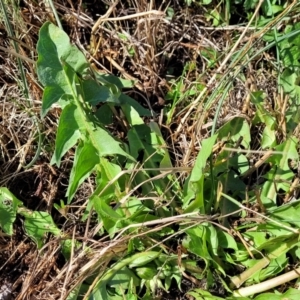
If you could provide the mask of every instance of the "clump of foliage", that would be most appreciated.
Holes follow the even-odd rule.
[[[66,231],[61,224],[54,222],[50,212],[30,210],[6,188],[0,188],[0,227],[10,237],[18,215],[24,220],[24,229],[43,254],[50,235],[56,239],[66,263],[54,282],[63,281],[65,292],[60,296],[69,299],[152,299],[160,290],[166,294],[175,289],[181,291],[184,277],[194,284],[186,293],[195,299],[248,299],[263,300],[271,297],[275,299],[299,299],[299,292],[293,284],[280,291],[275,288],[299,277],[299,269],[288,270],[290,265],[296,265],[299,258],[299,224],[300,204],[298,197],[299,174],[297,165],[299,160],[298,139],[300,93],[299,89],[300,27],[296,24],[286,26],[284,30],[274,28],[262,37],[266,43],[264,50],[275,50],[278,62],[278,87],[285,100],[279,99],[271,110],[265,92],[258,88],[249,88],[246,109],[218,123],[221,108],[237,81],[246,82],[245,74],[240,71],[263,51],[257,53],[246,44],[239,49],[235,45],[218,70],[228,63],[230,70],[224,75],[214,74],[210,83],[218,81],[213,88],[199,80],[183,93],[185,78],[194,68],[192,61],[185,66],[181,78],[170,81],[172,88],[167,95],[165,112],[166,124],[170,124],[180,106],[187,106],[183,119],[187,120],[193,108],[200,107],[194,117],[201,133],[205,114],[215,105],[211,129],[201,141],[192,167],[174,167],[171,154],[154,112],[146,108],[124,93],[124,89],[133,87],[136,82],[100,73],[90,65],[83,53],[71,44],[67,34],[48,21],[39,30],[37,74],[44,88],[43,93],[41,117],[45,118],[54,104],[61,108],[51,164],[59,168],[65,155],[74,152],[65,198],[53,205],[62,218],[70,218],[67,212],[74,204],[74,199],[82,184],[88,180],[94,180],[93,191],[80,204],[81,210],[77,221],[87,224],[84,236]],[[260,27],[269,18],[284,11],[284,5],[261,3],[263,15],[258,21]],[[201,52],[207,62],[207,70],[213,70],[218,66],[217,60],[221,57],[216,50],[207,48]],[[247,11],[249,20],[254,16],[255,1],[238,1]],[[213,17],[216,26],[229,21],[226,9]],[[260,155],[252,166],[249,160],[257,143]],[[253,112],[250,122],[246,113],[250,105]],[[207,11],[207,16],[215,15],[219,8]],[[186,97],[198,96],[193,102],[184,102]],[[260,128],[258,137],[252,134],[255,128]],[[227,1],[227,9],[233,5]]]

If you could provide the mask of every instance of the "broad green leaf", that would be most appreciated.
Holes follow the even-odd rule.
[[[112,237],[115,233],[118,230],[126,226],[126,225],[130,225],[130,223],[126,218],[121,215],[118,214],[112,207],[107,204],[100,198],[96,196],[93,196],[91,200],[93,201],[94,207],[99,217],[99,221],[102,221],[105,229],[110,235]]]
[[[238,248],[237,243],[233,237],[229,234],[224,231],[217,229],[218,240],[219,246],[225,249],[233,249],[237,251],[238,251]]]
[[[216,229],[211,225],[209,223],[207,227],[207,235],[208,243],[211,253],[215,255],[216,256],[218,256],[219,252],[219,246],[223,246],[221,245],[219,245],[218,236]]]
[[[300,202],[299,200],[297,201],[288,203],[277,208],[273,210],[269,210],[269,217],[274,218],[282,222],[287,222],[293,225],[297,228],[299,228],[300,226]]]
[[[282,72],[281,76],[281,80],[280,81],[285,92],[290,94],[292,97],[296,97],[296,98],[300,96],[300,88],[299,84],[300,76],[300,72],[295,72],[297,71],[290,69],[292,68],[287,68]]]
[[[132,80],[123,79],[113,75],[109,74],[102,74],[98,72],[94,72],[96,73],[96,78],[101,82],[104,80],[109,83],[115,85],[120,89],[126,88],[130,88],[134,87],[135,82]]]
[[[37,67],[37,71],[39,79],[46,88],[43,97],[42,112],[42,116],[45,116],[52,104],[59,100],[63,94],[72,94],[70,87],[66,79],[61,61],[67,62],[76,73],[83,74],[89,66],[84,55],[75,46],[71,45],[68,35],[63,31],[48,21],[41,28],[39,34],[39,39],[37,45],[38,56]]]
[[[254,9],[258,2],[258,0],[245,0],[244,4],[244,8],[247,10],[251,10]]]
[[[253,276],[253,281],[256,283],[262,282],[270,277],[273,277],[282,271],[287,266],[288,260],[285,253],[275,259],[271,260],[270,264],[269,265],[258,272]]]
[[[201,211],[199,212],[203,214],[205,213],[204,192],[204,175],[202,175],[200,179],[196,182],[191,182],[189,179],[189,185],[188,189],[190,190],[186,196],[188,196],[188,198],[185,198],[184,197],[184,206],[183,204],[184,213],[187,213],[195,211]],[[186,202],[185,204],[185,201],[189,199],[193,199],[190,203]]]
[[[254,300],[271,300],[269,299],[276,300],[298,300],[300,296],[300,292],[298,289],[290,288],[283,294],[279,294],[277,291],[277,294],[273,293],[264,293],[254,298]]]
[[[100,127],[97,127],[96,129],[89,131],[89,136],[88,136],[93,146],[97,151],[96,153],[98,153],[99,157],[108,156],[115,155],[113,154],[118,154],[128,158],[133,161],[135,161],[133,157],[131,156],[120,147],[121,142],[120,142],[115,139],[104,129]]]
[[[6,234],[12,235],[13,233],[13,224],[16,218],[16,214],[18,209],[18,207],[23,205],[23,203],[14,196],[7,188],[1,186],[0,191],[0,226]]]
[[[94,80],[90,79],[86,80],[81,81],[81,86],[82,88],[84,101],[85,101],[89,103],[94,106],[100,103],[104,103],[106,102],[110,103],[114,105],[120,105],[121,103],[118,96],[115,96],[107,86],[103,86],[98,83]]]
[[[187,249],[193,253],[197,255],[205,261],[206,265],[208,265],[210,260],[212,259],[211,255],[209,253],[207,246],[207,232],[205,227],[203,226],[197,226],[197,227],[186,230],[187,236],[183,241],[182,245]]]
[[[216,177],[220,174],[225,172],[229,172],[231,170],[237,175],[239,175],[245,173],[249,168],[249,162],[247,158],[244,154],[240,153],[232,153],[231,151],[223,150],[217,157],[214,164],[213,172]],[[229,143],[228,142],[227,147],[234,147],[233,143]]]
[[[264,176],[267,180],[264,184],[262,190],[262,197],[270,200],[274,203],[276,203],[277,191],[281,190],[288,191],[291,183],[294,177],[294,173],[289,167],[288,163],[289,159],[297,161],[299,157],[297,150],[298,140],[294,137],[289,137],[285,142],[277,146],[274,150],[282,153],[274,153],[267,161],[273,165],[272,169]]]
[[[95,116],[104,126],[107,125],[109,125],[113,123],[113,113],[109,105],[108,104],[104,104],[96,111]]]
[[[265,293],[260,295],[256,297],[255,296],[255,300],[271,300],[269,299],[276,300],[284,300],[286,299],[291,300],[290,298],[286,298],[281,295],[277,295],[273,293]]]
[[[157,275],[158,271],[157,272],[157,267],[155,265],[153,266],[139,267],[135,269],[135,271],[139,277],[143,279],[148,280],[152,279],[153,277]]]
[[[106,284],[98,284],[100,285],[95,288],[94,288],[88,299],[91,300],[109,300],[112,298],[107,294]]]
[[[66,92],[64,88],[58,84],[50,86],[46,86],[44,89],[42,102],[42,106],[43,106],[41,114],[43,118],[47,113],[50,108],[54,103],[58,102],[65,93]],[[70,92],[69,89],[68,92]]]
[[[251,240],[251,243],[252,241],[254,247],[258,247],[265,243],[267,240],[268,234],[265,232],[254,232],[248,231],[243,234],[243,236],[244,236],[248,239],[246,240]]]
[[[119,215],[114,209],[99,198],[100,197],[94,196],[93,198],[94,206],[96,210],[96,212],[100,215],[102,220],[110,220],[112,225],[118,221],[123,219],[123,216]],[[105,228],[108,230],[111,228]]]
[[[261,148],[264,149],[270,148],[275,146],[277,142],[276,139],[276,132],[274,126],[271,128],[267,126],[263,129],[261,143]]]
[[[125,105],[128,105],[135,109],[137,111],[140,116],[147,116],[152,117],[152,113],[147,109],[145,108],[141,105],[135,100],[127,95],[123,93],[122,93],[119,98],[119,99],[122,104],[122,108],[124,104]]]
[[[145,161],[145,168],[157,168],[162,159],[162,155],[157,152],[155,147],[157,147],[158,143],[157,137],[155,133],[151,131],[151,129],[146,125],[144,123],[135,110],[126,106],[125,112],[127,120],[129,120],[133,125],[131,129],[129,130],[128,135],[129,144],[130,148],[130,152],[133,157],[137,159],[142,151],[144,155],[139,161]]]
[[[269,17],[271,17],[277,14],[283,10],[284,10],[284,7],[280,5],[273,5],[272,6],[271,1],[267,1],[262,3],[262,7],[261,7],[264,14],[265,15]]]
[[[300,296],[300,290],[298,289],[293,288],[289,288],[283,295],[286,299],[293,300],[298,300]]]
[[[126,213],[127,211],[130,215],[130,218],[138,223],[145,222],[145,219],[143,219],[143,221],[140,219],[147,216],[151,210],[144,205],[143,204],[138,198],[134,197],[130,197],[123,207],[125,208],[126,206]],[[138,222],[136,218],[138,218],[141,217]]]
[[[93,68],[93,74],[97,81],[104,85],[108,86],[109,87],[114,86],[118,89],[129,88],[134,86],[134,82],[135,81],[122,79],[113,75],[107,74],[102,73]]]
[[[127,105],[134,108],[140,116],[151,116],[151,112],[143,107],[135,100],[125,94],[118,92],[119,93],[114,93],[110,86],[102,85],[91,79],[87,80],[83,80],[81,83],[82,90],[84,95],[84,100],[94,106],[99,103],[107,103],[111,104],[115,106],[120,106]]]
[[[132,127],[136,125],[144,125],[144,121],[143,120],[135,109],[131,106],[127,104],[123,104],[125,105],[122,105],[122,109],[125,115],[127,120]]]
[[[27,209],[23,208],[19,210],[19,213],[25,217],[24,225],[26,232],[31,239],[35,241],[39,249],[43,246],[44,241],[46,237],[45,233],[51,233],[55,235],[56,236],[60,236],[61,232],[60,231],[57,227],[52,218],[47,212],[37,211],[31,211]]]
[[[248,149],[251,141],[250,128],[248,123],[246,119],[241,117],[236,117],[229,121],[218,130],[218,136],[222,141],[226,141],[230,140],[234,143],[238,141],[242,138],[241,144],[244,148]]]
[[[99,162],[99,156],[96,149],[92,145],[91,141],[81,141],[78,146],[75,153],[74,161],[70,176],[70,180],[67,192],[66,194],[68,198],[68,204],[70,203],[73,197],[79,186],[90,174],[94,169]]]
[[[281,42],[280,42],[278,46],[279,46],[281,59],[285,67],[287,67],[291,70],[295,71],[298,66],[299,68],[300,64],[299,60],[300,56],[299,54],[300,46],[299,37],[300,27],[299,23],[296,23],[292,25],[287,25],[284,31],[284,37],[291,35],[289,34],[297,33],[287,38],[286,38]],[[284,74],[282,78],[286,77],[285,76]]]
[[[259,247],[257,249],[257,255],[261,255],[261,251],[264,251],[264,257],[258,260],[247,260],[245,264],[254,263],[248,269],[238,276],[232,277],[232,281],[239,286],[244,282],[250,278],[255,274],[265,268],[269,265],[271,261],[275,260],[284,255],[290,250],[295,247],[299,244],[298,240],[299,238],[297,234],[289,234],[285,236],[281,236],[268,240]]]
[[[163,157],[158,154],[152,144],[155,143],[155,138],[151,130],[148,126],[143,124],[144,125],[135,125],[129,130],[128,135],[129,144],[130,148],[130,152],[133,157],[137,159],[141,162],[145,162],[145,168],[157,168],[159,163]]]
[[[204,173],[204,170],[206,166],[207,160],[210,156],[212,154],[212,150],[218,136],[219,135],[215,135],[213,136],[208,138],[202,141],[201,149],[197,156],[195,164],[192,171],[190,181],[191,183],[199,181]]]
[[[215,296],[211,294],[207,291],[200,289],[193,289],[193,290],[188,292],[187,294],[193,297],[194,297],[195,300],[222,300],[225,298],[222,298]],[[248,300],[247,298],[246,300]]]
[[[154,251],[147,251],[145,252],[139,253],[134,255],[131,260],[129,264],[129,268],[141,267],[144,266],[160,256],[160,252]]]
[[[113,197],[115,201],[122,197],[120,184],[122,183],[123,179],[121,176],[117,178],[121,171],[120,166],[116,164],[111,162],[107,159],[103,157],[100,157],[100,163],[98,168],[100,171],[97,177],[97,188],[94,194],[100,197],[101,201],[105,201],[109,200],[109,198]]]
[[[218,180],[222,183],[224,193],[228,193],[228,192],[232,193],[235,198],[243,198],[246,189],[246,185],[245,184],[241,179],[238,172],[233,169],[230,170],[226,172],[225,172],[218,176]],[[221,197],[219,205],[220,210],[222,215],[226,215],[230,213],[232,213],[238,210],[239,208],[236,204],[223,197]],[[224,226],[228,226],[227,218],[222,218],[222,223]],[[240,157],[239,154],[238,157]]]
[[[183,190],[184,197],[183,197],[182,201],[183,203],[182,208],[185,209],[186,209],[191,202],[195,197],[195,192],[189,187],[191,186],[190,181],[190,176],[191,178],[190,174],[186,179],[184,183]]]
[[[189,189],[193,190],[195,194],[195,200],[190,203],[187,203],[183,206],[189,205],[185,209],[185,213],[191,212],[199,209],[201,213],[205,213],[205,207],[203,195],[204,175],[204,170],[206,166],[207,160],[212,153],[213,147],[217,138],[217,134],[211,137],[202,141],[202,146],[200,151],[197,156],[196,161],[189,179]]]
[[[81,120],[81,116],[79,110],[75,104],[71,103],[65,107],[62,112],[60,118],[57,133],[55,144],[55,151],[51,160],[51,164],[56,164],[59,168],[62,156],[71,148],[76,144],[81,135],[80,130],[84,129],[84,124]]]
[[[127,267],[125,267],[123,268],[114,274],[114,275],[108,283],[109,286],[112,287],[117,288],[128,289],[130,284],[131,284],[131,281],[134,281],[132,282],[135,286],[139,286],[140,282],[139,278],[136,276],[134,272]]]
[[[138,265],[143,265],[142,261],[144,258],[144,262],[147,263],[155,259],[160,253],[161,252],[149,251],[148,252],[144,252],[138,253],[126,258],[122,259],[115,264],[116,265],[111,266],[97,283],[93,290],[91,297],[88,299],[106,300],[110,299],[108,294],[107,292],[107,288],[108,282],[112,279],[115,274],[126,266],[130,266],[133,262],[133,268],[136,264],[134,262],[138,262]],[[119,298],[122,299],[124,298]]]
[[[37,70],[40,72],[39,77],[40,81],[45,85],[50,85],[58,83],[56,79],[58,75],[56,71],[61,71],[61,66],[60,59],[62,59],[68,63],[74,70],[80,74],[84,74],[84,73],[88,67],[88,64],[85,57],[81,51],[75,46],[71,45],[70,40],[67,34],[62,30],[48,21],[41,28],[39,34],[39,38],[37,46],[38,53],[39,53]]]

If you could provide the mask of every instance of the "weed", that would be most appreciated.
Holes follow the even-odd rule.
[[[22,242],[15,251],[20,254],[29,253],[33,262],[30,266],[31,273],[23,283],[18,298],[23,299],[34,294],[37,299],[53,294],[58,299],[152,299],[156,297],[167,297],[175,291],[194,299],[299,299],[299,292],[290,281],[299,277],[299,201],[298,147],[299,131],[299,25],[293,21],[292,12],[298,12],[299,7],[296,2],[289,4],[276,1],[226,1],[185,1],[191,10],[201,9],[205,14],[204,29],[215,33],[199,38],[193,22],[176,43],[163,48],[162,28],[170,28],[183,17],[178,17],[179,3],[170,3],[165,17],[163,11],[154,9],[154,3],[131,1],[137,12],[124,16],[124,6],[120,16],[109,17],[118,11],[119,3],[111,5],[104,16],[92,23],[89,47],[90,60],[73,44],[60,23],[59,15],[65,8],[50,2],[58,27],[47,21],[39,29],[36,71],[43,88],[41,121],[51,120],[54,128],[46,132],[38,132],[39,141],[34,159],[23,169],[25,174],[34,174],[34,196],[47,202],[46,210],[28,202],[20,186],[17,198],[17,189],[0,188],[0,223],[3,239],[25,233],[28,243]],[[4,134],[1,123],[1,155],[11,163],[12,145],[20,144],[15,135]],[[149,90],[165,97],[166,103],[159,120],[150,102]],[[102,59],[109,61],[126,79],[102,73],[94,66]],[[100,49],[107,34],[123,47],[121,56],[112,49]],[[172,71],[176,67],[182,75],[166,83],[161,79],[162,70]],[[127,90],[135,88],[144,93],[148,108],[130,96]],[[184,59],[174,67],[171,59],[162,67],[158,64],[181,51]],[[248,23],[240,32],[231,24],[237,18]],[[47,169],[38,159],[46,160],[50,151],[53,157]],[[57,184],[66,183],[66,195],[58,194]],[[7,265],[16,256],[13,252],[0,269],[7,272]],[[130,29],[134,19],[137,23],[137,36]],[[43,278],[45,282],[37,286],[35,276]],[[32,248],[31,240],[40,251],[34,255]],[[8,108],[7,103],[0,117],[3,121]],[[176,25],[172,30],[173,37],[179,36]],[[49,193],[45,193],[46,181],[51,187]],[[208,21],[219,28],[206,27]],[[133,69],[124,70],[130,61]],[[56,136],[55,141],[50,139],[48,132]],[[44,284],[50,277],[52,284]],[[80,25],[89,20],[82,18]],[[12,53],[19,53],[16,47]],[[56,174],[63,169],[63,175]]]

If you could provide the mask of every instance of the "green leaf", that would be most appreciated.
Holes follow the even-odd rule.
[[[60,236],[61,232],[60,231],[57,227],[52,218],[47,212],[37,211],[31,211],[27,209],[23,208],[19,210],[19,213],[25,217],[24,226],[26,232],[31,239],[35,241],[39,249],[43,246],[44,241],[46,237],[45,233],[51,233],[55,235],[56,236]]]
[[[255,247],[258,247],[265,243],[267,240],[267,233],[265,232],[254,232],[248,231],[250,232],[246,232],[242,235],[244,236],[248,239],[252,241],[253,242]]]
[[[299,227],[300,215],[300,202],[299,200],[295,202],[291,202],[276,208],[272,210],[271,208],[269,211],[269,217],[274,218],[282,222],[287,222],[290,224],[296,226],[294,227]]]
[[[94,71],[96,72],[94,72],[97,79],[97,80],[103,84],[109,84],[117,86],[120,89],[126,88],[130,88],[134,87],[135,82],[133,80],[129,80],[123,79],[113,75],[108,74],[104,74]]]
[[[253,300],[271,300],[269,299],[276,300],[298,300],[300,296],[300,291],[296,289],[292,288],[290,288],[283,294],[265,293],[259,295]]]
[[[96,196],[93,196],[91,200],[93,201],[94,206],[97,213],[100,217],[100,219],[103,223],[105,230],[109,233],[112,238],[115,233],[115,232],[124,227],[127,225],[130,225],[130,223],[127,219],[127,218],[120,215],[111,207],[105,203],[106,202]]]
[[[212,1],[213,0],[202,0],[204,5],[209,5]]]
[[[147,116],[152,117],[153,115],[149,110],[145,108],[137,102],[137,101],[123,93],[122,93],[119,98],[120,102],[122,103],[122,107],[127,104],[136,110],[140,116]]]
[[[251,141],[250,128],[248,123],[246,119],[241,117],[236,117],[229,121],[218,130],[218,137],[223,141],[228,141],[229,138],[234,143],[238,141],[239,141],[241,137],[243,138],[241,144],[244,148],[249,149],[250,141]]]
[[[184,207],[188,204],[188,205],[184,211],[185,213],[192,212],[199,209],[201,213],[205,213],[205,208],[203,195],[204,175],[204,170],[206,166],[207,160],[211,154],[214,145],[218,135],[215,135],[202,141],[202,146],[200,151],[198,155],[189,180],[189,189],[194,192],[196,197],[195,200],[190,203],[186,203]]]
[[[237,251],[238,251],[238,247],[236,242],[234,238],[229,234],[224,231],[217,229],[218,240],[219,246],[225,249],[233,249]]]
[[[281,295],[277,295],[273,293],[265,293],[260,295],[256,297],[255,296],[255,300],[271,300],[269,299],[276,300],[283,300],[284,298],[283,299]]]
[[[258,0],[245,0],[244,4],[244,8],[247,10],[253,10],[256,6],[258,4]]]
[[[131,156],[120,147],[121,142],[118,141],[113,138],[107,131],[100,127],[97,127],[96,129],[89,131],[89,137],[93,146],[97,151],[97,152],[100,157],[113,155],[114,154],[118,154],[126,157],[133,161],[135,161],[133,157]]]
[[[38,61],[38,72],[42,70],[39,76],[40,81],[45,85],[51,85],[57,83],[56,79],[58,74],[54,71],[61,71],[61,66],[60,59],[62,59],[68,63],[74,70],[80,74],[82,74],[87,70],[88,64],[85,57],[82,52],[78,50],[76,46],[71,45],[70,40],[67,34],[62,30],[48,21],[41,28],[39,34],[39,38],[37,48],[39,54]]]
[[[291,97],[299,97],[300,95],[300,88],[299,83],[300,73],[298,72],[297,72],[291,68],[286,68],[281,74],[281,79],[280,81],[285,92],[290,94]],[[299,49],[296,50],[299,52]]]
[[[135,259],[131,259],[131,261],[129,265],[129,268],[141,267],[152,261],[157,258],[160,254],[160,252],[154,251],[146,251],[148,252],[144,252],[136,254],[131,258],[135,257],[133,258]]]
[[[268,240],[257,248],[257,255],[262,256],[261,251],[264,251],[263,258],[256,260],[246,260],[245,262],[246,264],[250,262],[252,265],[248,269],[238,276],[232,277],[232,281],[236,286],[240,286],[243,282],[247,280],[265,268],[265,269],[270,270],[268,267],[273,260],[285,258],[286,253],[290,250],[295,247],[299,244],[298,240],[299,238],[297,234],[289,234],[277,237]],[[273,269],[277,272],[274,268],[278,263],[274,262],[276,263],[272,263]],[[279,268],[281,268],[280,264]]]
[[[197,226],[197,227],[189,229],[186,232],[188,236],[183,240],[183,246],[187,249],[201,258],[205,260],[206,266],[212,258],[208,250],[207,245],[207,231],[205,227],[203,226]]]
[[[94,106],[100,103],[110,103],[116,105],[120,105],[121,103],[119,99],[119,95],[114,95],[110,89],[106,86],[99,85],[95,80],[89,79],[90,80],[85,80],[81,82],[81,86],[82,88],[84,101],[85,101]]]
[[[95,196],[93,199],[95,208],[97,212],[101,217],[101,219],[105,222],[104,220],[111,221],[111,222],[109,223],[114,225],[118,221],[123,219],[123,216],[119,215],[116,211],[99,198],[100,197]],[[109,231],[111,229],[109,228],[105,228]]]
[[[81,135],[80,130],[84,129],[84,123],[80,119],[81,116],[78,109],[76,105],[71,103],[65,107],[62,112],[60,118],[57,133],[55,144],[55,151],[51,160],[51,164],[56,164],[59,168],[62,156],[71,148],[76,144]]]
[[[192,296],[196,300],[220,300],[225,299],[212,295],[207,291],[200,289],[193,289],[193,290],[188,292],[187,294]]]
[[[294,137],[290,137],[283,143],[279,145],[273,149],[278,153],[274,153],[267,161],[273,165],[272,169],[264,176],[267,180],[264,184],[262,190],[262,198],[263,202],[265,197],[266,200],[271,200],[274,204],[276,203],[277,191],[281,190],[288,191],[290,187],[290,182],[292,182],[294,175],[293,171],[290,168],[288,163],[289,159],[297,161],[299,156],[297,150],[298,140]]]
[[[122,170],[121,170],[120,166],[116,164],[111,162],[105,158],[101,157],[100,160],[100,172],[97,177],[97,188],[94,193],[94,195],[99,196],[100,200],[106,202],[113,197],[115,201],[122,197],[120,184],[123,180],[122,181],[122,176],[119,176]]]
[[[202,141],[201,149],[197,156],[195,164],[192,171],[190,181],[191,183],[195,182],[195,183],[199,181],[204,173],[204,170],[206,166],[207,160],[210,156],[212,154],[212,150],[218,136],[216,133],[215,135],[206,139]]]
[[[283,296],[285,299],[294,300],[298,300],[300,295],[300,290],[298,289],[293,288],[289,288],[283,295]]]
[[[114,275],[108,283],[108,286],[116,288],[128,289],[130,284],[134,283],[134,286],[138,286],[140,283],[140,281],[138,277],[136,276],[134,272],[127,267],[125,267],[123,268],[114,274]]]
[[[15,222],[17,210],[18,210],[18,207],[23,205],[23,203],[14,196],[7,188],[1,186],[0,191],[0,225],[3,230],[6,234],[12,235],[13,233],[13,223]]]
[[[46,86],[44,89],[42,103],[42,109],[41,116],[44,117],[47,113],[48,111],[54,103],[58,102],[65,93],[66,92],[65,89],[58,84],[50,86]],[[68,92],[70,92],[69,89]]]
[[[126,266],[130,266],[133,262],[133,266],[143,265],[142,259],[146,263],[153,260],[154,259],[160,254],[160,252],[150,251],[148,252],[141,252],[121,260],[114,265],[109,268],[102,277],[96,284],[95,288],[93,290],[92,294],[89,299],[97,299],[105,300],[110,299],[110,296],[108,295],[107,288],[108,283],[118,271],[122,269]],[[137,265],[134,262],[138,262],[138,265]]]
[[[145,267],[139,267],[135,269],[136,272],[139,277],[146,280],[150,280],[155,276],[157,275],[157,270],[155,266],[147,266]]]
[[[104,104],[96,111],[95,116],[103,125],[109,125],[113,123],[113,113],[109,105],[108,104]]]
[[[37,45],[38,56],[37,67],[37,71],[40,82],[46,87],[43,97],[42,112],[42,116],[44,116],[50,108],[52,104],[59,100],[63,94],[71,94],[70,86],[66,79],[61,61],[67,62],[76,73],[83,74],[89,66],[84,55],[75,46],[71,45],[68,35],[63,31],[48,21],[41,28],[39,34],[39,39]]]
[[[125,94],[118,92],[114,94],[114,90],[119,88],[111,89],[111,85],[106,86],[102,85],[91,79],[82,81],[81,85],[84,96],[84,100],[90,104],[94,106],[100,103],[109,103],[115,106],[120,106],[127,105],[134,108],[140,116],[151,116],[150,111],[141,106],[137,101],[130,97]]]
[[[78,146],[75,153],[74,161],[70,176],[70,181],[66,195],[67,195],[68,199],[68,204],[70,203],[74,195],[77,190],[79,185],[87,178],[94,169],[99,162],[99,156],[96,149],[95,149],[90,141],[84,141],[86,142],[81,141]]]
[[[262,282],[270,277],[273,277],[282,271],[287,265],[288,260],[285,253],[276,258],[276,259],[271,260],[270,264],[266,267],[261,270],[255,274],[254,275],[252,279],[256,283]]]

